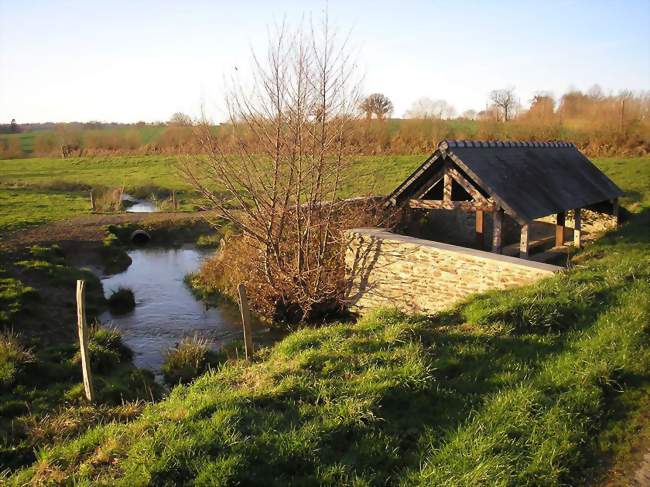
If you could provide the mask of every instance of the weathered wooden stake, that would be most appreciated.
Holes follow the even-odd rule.
[[[522,225],[521,229],[520,240],[520,258],[528,259],[529,255],[529,233],[530,225],[526,224],[527,225]]]
[[[88,347],[88,333],[85,312],[85,280],[77,280],[76,296],[77,302],[78,333],[79,335],[81,362],[85,395],[88,401],[94,402],[94,395]]]
[[[90,191],[90,199],[91,209],[94,213],[96,210],[96,205],[95,196],[92,189]]]
[[[556,222],[555,243],[555,247],[559,247],[564,245],[564,236],[565,216],[565,212],[559,212],[556,216]]]
[[[574,211],[574,231],[573,235],[574,245],[578,249],[582,247],[582,242],[581,238],[582,234],[581,227],[581,209],[577,207]]]
[[[620,209],[619,202],[618,198],[616,198],[612,200],[613,209],[613,213],[612,213],[615,218],[616,226],[618,226],[621,224],[620,217]]]
[[[502,253],[502,232],[503,214],[503,210],[500,208],[493,212],[493,225],[492,252],[497,253]]]
[[[244,337],[246,360],[251,360],[254,352],[252,335],[251,324],[251,318],[246,291],[245,285],[240,282],[238,289],[240,304]]]
[[[475,224],[476,244],[479,249],[483,249],[485,244],[484,243],[484,212],[481,210],[477,210],[475,213]]]

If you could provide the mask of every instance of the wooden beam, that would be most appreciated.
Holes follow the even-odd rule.
[[[529,248],[529,235],[530,225],[526,224],[521,226],[520,239],[520,245],[519,252],[520,258],[528,259],[530,251]]]
[[[487,202],[487,199],[478,191],[476,187],[469,182],[459,171],[452,167],[448,167],[447,170],[448,174],[475,200],[478,201]]]
[[[449,173],[449,168],[446,168],[444,174],[443,200],[446,202],[452,201],[452,178]]]
[[[479,249],[483,249],[485,244],[484,241],[485,237],[484,232],[484,210],[477,210],[475,213],[475,226],[476,240],[476,244]]]
[[[559,247],[564,245],[564,236],[565,216],[565,212],[559,212],[556,216],[555,247]]]
[[[439,170],[430,178],[427,181],[413,196],[414,199],[418,199],[425,195],[429,191],[438,183],[443,179],[444,170]]]
[[[493,224],[492,247],[492,252],[497,253],[502,253],[502,236],[503,214],[503,210],[500,208],[493,212]]]
[[[398,196],[419,177],[440,157],[439,153],[436,151],[402,183],[397,189],[390,194],[385,205],[396,204]]]
[[[574,231],[573,236],[574,246],[578,249],[582,247],[582,241],[581,218],[581,209],[577,207],[574,211]]]
[[[490,203],[484,203],[472,201],[455,201],[433,200],[425,200],[409,199],[409,205],[411,208],[422,209],[438,209],[455,210],[472,211],[481,210],[491,212],[495,209],[494,205]]]

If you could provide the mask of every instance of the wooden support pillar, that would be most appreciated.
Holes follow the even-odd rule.
[[[581,218],[581,209],[577,207],[574,211],[574,231],[573,235],[574,247],[578,249],[582,247],[582,243]]]
[[[559,212],[556,216],[555,242],[555,247],[559,247],[564,245],[564,236],[565,216],[565,212]]]
[[[616,225],[617,226],[619,226],[621,222],[620,221],[620,209],[619,202],[618,198],[614,198],[612,201],[613,209],[612,215],[615,217]]]
[[[502,253],[502,236],[503,214],[503,210],[499,208],[493,212],[493,224],[492,247],[492,252],[497,253]]]
[[[483,249],[485,245],[484,240],[484,210],[476,210],[475,215],[475,224],[476,244],[479,249]]]
[[[527,259],[529,256],[529,233],[530,225],[526,224],[521,226],[520,241],[520,258]]]

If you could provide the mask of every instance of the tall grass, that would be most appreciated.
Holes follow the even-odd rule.
[[[214,365],[214,358],[209,349],[209,344],[207,339],[199,337],[195,336],[183,338],[175,347],[166,352],[162,369],[164,378],[167,383],[173,385],[180,383],[187,384],[203,373],[207,371],[210,365]]]
[[[118,289],[112,292],[108,299],[108,304],[109,308],[113,314],[124,314],[133,310],[136,304],[133,291],[129,288],[123,287],[119,287]]]
[[[0,331],[0,388],[7,388],[13,385],[18,375],[27,364],[33,361],[34,357],[30,350],[22,344],[18,335],[11,331]]]

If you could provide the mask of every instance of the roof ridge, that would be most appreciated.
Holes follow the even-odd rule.
[[[539,141],[493,141],[471,140],[465,140],[443,139],[438,145],[438,149],[457,148],[520,148],[524,147],[537,148],[575,148],[574,144],[570,142],[560,141],[547,141],[543,142]]]

